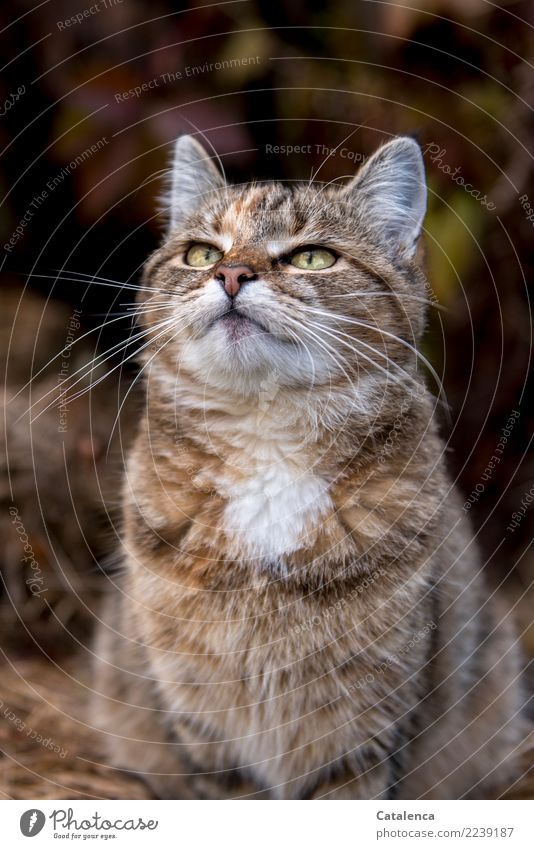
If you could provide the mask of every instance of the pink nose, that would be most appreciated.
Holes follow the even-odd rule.
[[[234,297],[239,291],[242,285],[248,282],[255,280],[257,276],[251,267],[246,265],[234,265],[220,264],[215,274],[215,278],[219,281],[229,296]]]

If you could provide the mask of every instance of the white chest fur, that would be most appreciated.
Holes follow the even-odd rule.
[[[267,393],[249,403],[228,400],[219,392],[212,398],[204,394],[201,400],[205,418],[206,438],[218,446],[220,459],[224,458],[224,468],[218,473],[201,479],[198,483],[209,488],[214,487],[226,501],[222,519],[224,532],[237,544],[240,554],[254,558],[277,559],[300,548],[307,535],[332,509],[328,482],[312,468],[318,452],[313,437],[313,421],[307,401],[299,408],[274,387],[275,391]],[[194,405],[195,400],[190,391],[182,396],[182,401]]]
[[[327,482],[295,461],[281,456],[274,450],[272,460],[252,458],[249,468],[242,469],[235,481],[225,480],[220,487],[227,500],[224,516],[225,530],[229,535],[237,539],[250,557],[277,558],[294,551],[300,547],[307,534],[332,507]]]

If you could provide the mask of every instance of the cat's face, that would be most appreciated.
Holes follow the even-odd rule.
[[[276,183],[229,188],[201,146],[188,136],[177,142],[170,199],[171,222],[167,239],[148,264],[145,281],[154,291],[143,295],[142,321],[152,324],[153,341],[144,360],[156,355],[172,374],[183,367],[207,385],[251,390],[275,372],[278,385],[295,387],[354,383],[397,381],[416,366],[410,346],[417,342],[423,325],[424,286],[412,260],[425,209],[424,175],[418,146],[409,139],[398,139],[381,149],[346,188],[314,185],[291,187]]]

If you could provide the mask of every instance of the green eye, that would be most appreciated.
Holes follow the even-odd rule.
[[[321,270],[330,267],[335,263],[337,258],[335,254],[328,250],[323,248],[309,248],[295,253],[291,256],[290,261],[292,265],[300,269],[309,270]]]
[[[185,257],[185,262],[190,266],[198,268],[207,267],[213,265],[223,257],[223,252],[211,245],[203,243],[198,243],[191,246],[188,250]]]

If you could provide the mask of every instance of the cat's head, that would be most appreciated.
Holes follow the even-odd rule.
[[[183,136],[176,142],[167,200],[168,228],[163,245],[146,264],[145,283],[152,291],[142,293],[142,322],[152,325],[152,340],[144,359],[154,358],[173,375],[182,368],[206,385],[246,392],[262,385],[274,372],[279,386],[296,387],[349,383],[359,389],[371,385],[395,384],[414,372],[417,364],[411,347],[416,346],[424,325],[425,281],[414,260],[426,207],[426,191],[423,162],[419,146],[410,138],[398,137],[381,147],[346,185],[259,183],[229,186],[211,155],[191,136]]]

